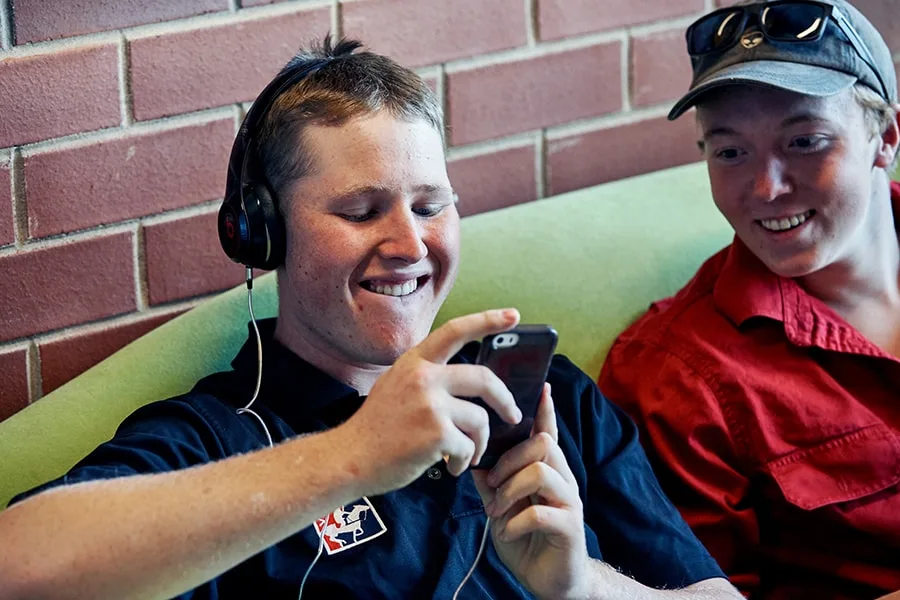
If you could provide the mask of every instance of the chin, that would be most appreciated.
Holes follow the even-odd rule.
[[[771,272],[781,277],[794,279],[809,276],[825,267],[816,257],[803,256],[791,257],[793,258],[784,259],[764,260],[764,262]]]
[[[393,364],[401,356],[409,350],[419,344],[427,336],[427,332],[422,335],[418,335],[412,332],[403,332],[405,334],[392,336],[388,339],[384,339],[380,340],[372,339],[367,353],[368,357],[366,361],[375,364],[389,366]]]

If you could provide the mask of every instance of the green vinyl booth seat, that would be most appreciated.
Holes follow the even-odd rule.
[[[457,284],[439,315],[438,324],[452,317],[489,308],[512,306],[520,309],[523,322],[550,323],[559,331],[559,349],[590,375],[595,377],[614,338],[654,300],[676,292],[706,258],[730,242],[733,233],[712,203],[704,164],[696,164],[598,186],[463,219],[462,224],[462,262]],[[202,376],[230,368],[230,361],[247,337],[248,310],[245,287],[241,286],[214,297],[138,339],[89,370],[0,424],[0,507],[4,507],[14,495],[63,474],[98,445],[111,437],[125,416],[144,404],[186,392]],[[254,307],[258,319],[277,314],[276,278],[268,273],[254,284]]]

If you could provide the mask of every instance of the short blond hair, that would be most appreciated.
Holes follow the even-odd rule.
[[[854,98],[863,109],[865,120],[871,136],[881,136],[892,124],[897,122],[897,110],[877,93],[866,85],[857,82],[852,89]],[[900,162],[900,151],[895,156],[889,170],[889,175],[893,174]]]

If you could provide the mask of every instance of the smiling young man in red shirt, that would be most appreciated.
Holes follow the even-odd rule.
[[[713,201],[735,230],[735,242],[707,261],[688,285],[673,297],[657,303],[615,342],[600,376],[601,389],[635,418],[664,488],[733,582],[751,598],[871,598],[900,589],[900,252],[896,217],[900,208],[900,185],[890,181],[900,143],[896,76],[889,48],[870,22],[845,0],[815,1],[746,2],[708,14],[690,27],[687,37],[695,76],[691,90],[670,112],[671,120],[696,105],[700,147],[708,165]]]

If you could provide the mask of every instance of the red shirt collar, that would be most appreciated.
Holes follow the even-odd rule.
[[[781,277],[771,272],[739,239],[735,237],[713,291],[713,297],[716,307],[738,327],[753,317],[768,318],[782,323],[789,341],[798,346],[815,346],[829,350],[885,357],[889,357],[845,321],[842,317],[824,303],[810,295],[792,279]],[[900,182],[891,182],[891,193],[895,215],[900,216]]]

